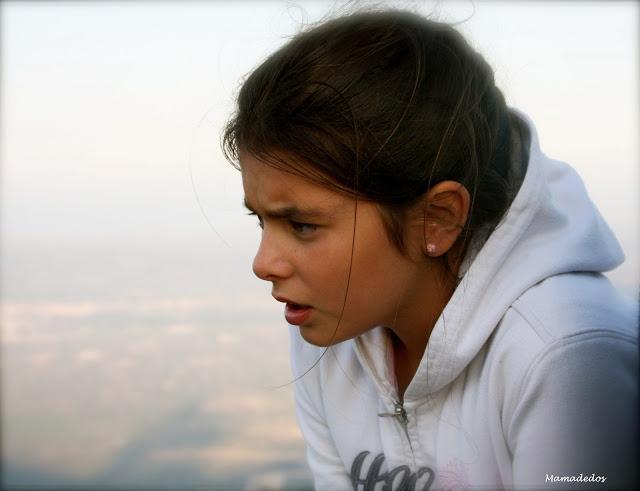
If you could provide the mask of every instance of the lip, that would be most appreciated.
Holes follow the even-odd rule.
[[[305,307],[310,307],[309,305],[301,303],[289,298],[281,296],[273,296],[273,298],[279,302],[289,304],[299,305]]]
[[[273,296],[278,302],[285,303],[285,318],[288,323],[292,325],[301,325],[308,319],[312,312],[313,308],[307,305],[299,303],[285,297],[279,296]],[[304,306],[301,308],[297,308],[293,305]]]
[[[313,309],[311,307],[295,308],[288,302],[285,307],[285,318],[288,323],[292,325],[300,325],[304,323],[308,319],[311,314]]]

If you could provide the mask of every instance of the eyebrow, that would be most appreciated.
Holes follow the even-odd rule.
[[[322,211],[309,208],[301,208],[291,205],[287,205],[280,208],[266,211],[265,216],[272,218],[288,218],[295,217],[299,219],[317,219],[327,216]],[[250,212],[256,213],[254,209],[247,201],[244,197],[243,204]]]

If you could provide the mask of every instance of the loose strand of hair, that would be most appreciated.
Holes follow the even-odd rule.
[[[360,144],[357,120],[353,114],[351,106],[347,100],[347,106],[351,112],[351,120],[354,131],[355,155],[354,198],[353,230],[350,257],[345,292],[340,314],[338,321],[326,348],[314,363],[302,374],[294,379],[294,380],[282,385],[273,388],[278,389],[294,383],[299,380],[312,370],[321,360],[332,346],[331,344],[335,338],[345,313],[352,272],[355,247],[357,224],[357,216],[359,196],[359,176],[360,168],[359,164],[360,158]],[[342,368],[338,361],[338,365],[353,386],[357,388],[355,383]],[[329,87],[333,88],[340,97],[344,97],[342,93],[329,85]]]

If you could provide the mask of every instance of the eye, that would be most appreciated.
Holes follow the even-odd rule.
[[[290,221],[291,227],[298,233],[302,235],[308,235],[317,229],[317,225],[293,221]]]
[[[260,217],[254,212],[250,212],[246,214],[249,216],[256,216],[258,219],[258,226],[262,229],[264,228],[263,223],[261,217]]]

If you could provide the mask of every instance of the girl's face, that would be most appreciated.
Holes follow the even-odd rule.
[[[298,325],[305,341],[318,346],[326,346],[352,338],[378,325],[392,326],[403,319],[407,321],[421,316],[419,311],[424,307],[424,268],[400,253],[388,239],[377,204],[359,200],[350,198],[298,176],[276,169],[246,154],[241,157],[242,179],[247,207],[256,214],[263,230],[260,244],[253,263],[253,271],[259,278],[272,283],[272,295],[280,301],[309,306],[307,314],[291,306],[284,307],[289,320]],[[331,340],[345,304],[344,312],[335,336]],[[348,294],[345,301],[349,276]]]

